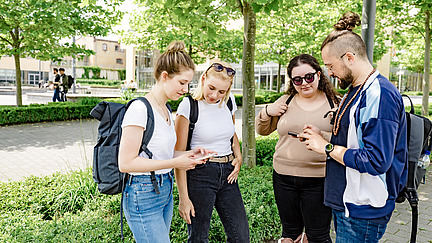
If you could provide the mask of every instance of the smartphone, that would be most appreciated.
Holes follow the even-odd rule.
[[[204,160],[212,157],[217,154],[213,153],[210,153],[206,155],[201,157],[195,158],[192,159],[196,160]]]
[[[297,136],[299,133],[293,131],[289,131],[288,134],[289,135],[296,137],[297,137]]]
[[[299,133],[293,131],[289,131],[288,134],[289,135],[296,137],[298,137],[298,135]],[[305,138],[301,137],[298,139],[302,142],[306,140]]]

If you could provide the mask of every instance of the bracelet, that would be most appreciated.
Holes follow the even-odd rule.
[[[265,106],[265,111],[267,116],[271,117],[268,113],[267,109],[268,105]]]

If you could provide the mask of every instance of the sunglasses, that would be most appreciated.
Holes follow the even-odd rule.
[[[307,74],[303,77],[297,76],[292,78],[292,80],[294,84],[294,85],[298,86],[302,85],[303,81],[303,80],[307,82],[305,83],[310,83],[314,82],[315,78],[315,74],[318,72],[313,72],[315,73],[309,73]]]
[[[222,72],[225,68],[227,73],[227,74],[229,77],[233,77],[235,75],[236,71],[234,69],[227,67],[224,66],[218,63],[213,63],[206,71],[205,73],[207,73],[208,70],[213,67],[216,72]]]

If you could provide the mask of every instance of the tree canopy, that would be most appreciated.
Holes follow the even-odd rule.
[[[128,44],[134,44],[140,49],[153,49],[164,50],[169,43],[174,40],[182,40],[186,45],[188,54],[198,63],[204,60],[203,55],[211,58],[217,56],[227,61],[238,62],[241,58],[241,32],[238,30],[227,29],[228,21],[240,17],[240,16],[227,6],[227,1],[210,1],[204,0],[192,1],[170,0],[159,0],[157,1],[147,0],[145,1],[139,1],[139,8],[132,13],[130,20],[130,29],[126,31],[122,31],[122,41]]]
[[[103,5],[99,5],[87,1],[88,4],[83,4],[83,2],[78,0],[4,0],[0,2],[0,55],[7,55],[14,56],[16,67],[17,101],[17,105],[22,105],[21,90],[21,73],[19,59],[21,57],[31,57],[43,60],[58,60],[65,56],[75,56],[79,54],[90,54],[94,52],[70,43],[62,43],[60,40],[70,38],[76,35],[82,35],[103,36],[107,35],[112,26],[116,25],[121,17],[121,13],[115,10],[119,4],[119,0],[106,0],[102,1]]]

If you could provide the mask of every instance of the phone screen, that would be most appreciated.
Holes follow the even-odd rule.
[[[193,157],[193,159],[198,160],[202,160],[210,158],[214,156],[216,154],[214,153],[210,153],[206,155],[201,157],[196,157],[198,158]]]

